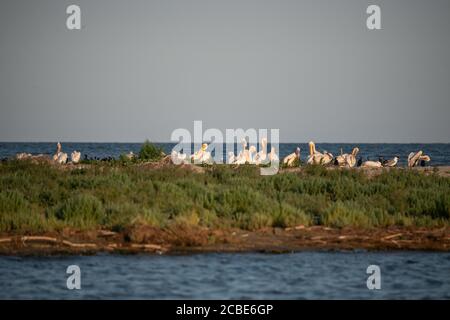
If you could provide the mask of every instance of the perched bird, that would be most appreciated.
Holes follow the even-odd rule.
[[[63,164],[67,163],[68,159],[68,157],[67,153],[62,152],[62,146],[60,142],[57,143],[57,148],[55,153],[53,156],[53,160],[59,164]]]
[[[385,160],[381,162],[384,167],[395,167],[397,165],[399,158],[400,157],[396,156],[394,158],[389,160]]]
[[[53,160],[56,161],[58,160],[58,156],[62,151],[62,146],[60,142],[58,142],[57,145],[56,151],[54,155],[53,156]]]
[[[208,145],[209,144],[203,143],[200,149],[191,156],[191,161],[192,159],[194,163],[209,163],[209,164],[213,162],[212,160],[211,153],[207,151]]]
[[[361,167],[366,168],[381,168],[382,166],[381,162],[377,161],[372,161],[368,160],[368,161],[363,162],[361,166]]]
[[[227,162],[228,164],[232,164],[236,161],[236,157],[233,152],[229,151],[231,152],[228,152],[228,157]]]
[[[58,154],[56,162],[60,164],[64,164],[67,163],[68,159],[68,157],[67,153],[62,152],[58,152],[60,153]]]
[[[246,162],[246,155],[245,157],[243,150],[242,152],[241,150],[235,159],[234,164],[239,164],[237,165],[245,164]]]
[[[177,165],[185,163],[187,163],[187,155],[183,153],[173,150],[171,153],[171,159],[173,163]]]
[[[309,155],[307,159],[307,164],[317,164],[326,165],[332,162],[333,158],[332,154],[325,151],[322,153],[316,150],[314,141],[310,141],[309,144]]]
[[[76,164],[80,161],[81,157],[81,152],[79,152],[75,150],[71,154],[71,159],[72,163]]]
[[[361,167],[361,166],[363,162],[362,157],[359,157],[358,161],[357,162],[357,167]]]
[[[269,158],[270,162],[275,162],[273,163],[279,162],[279,158],[277,154],[276,153],[275,147],[272,146],[271,149],[271,153],[270,151]]]
[[[249,158],[248,159],[248,163],[251,164],[256,164],[255,159],[256,153],[257,155],[257,150],[255,146],[251,145],[248,151]]]
[[[260,151],[256,154],[254,160],[256,165],[259,165],[266,162],[267,158],[267,139],[262,137],[260,147]]]
[[[334,163],[339,166],[343,166],[354,167],[356,164],[356,157],[359,151],[359,149],[360,148],[356,147],[352,150],[352,153],[350,154],[342,154],[336,157],[335,161]]]
[[[32,154],[26,153],[18,153],[17,155],[16,153],[16,158],[17,160],[21,160],[28,159],[32,157]]]
[[[293,166],[296,160],[300,161],[300,151],[301,151],[299,147],[297,147],[295,151],[287,156],[283,159],[283,164],[289,167]]]
[[[245,159],[245,162],[249,162],[250,164],[250,157],[249,150],[247,148],[247,142],[245,138],[243,138],[241,142],[242,142],[242,155]]]
[[[131,150],[127,155],[126,153],[126,158],[129,160],[133,160],[131,159],[135,158],[135,155]]]
[[[431,160],[431,159],[428,155],[424,155],[422,150],[421,152],[421,150],[416,153],[412,152],[408,155],[408,167],[414,167],[418,165],[425,166],[426,162],[432,161]]]

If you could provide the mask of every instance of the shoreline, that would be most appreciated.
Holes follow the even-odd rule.
[[[415,251],[450,252],[450,227],[433,228],[396,227],[369,229],[360,229],[347,227],[341,229],[318,226],[306,227],[301,225],[296,227],[286,228],[266,228],[255,231],[236,229],[224,230],[182,226],[175,228],[163,229],[147,226],[135,227],[123,232],[118,233],[107,230],[102,230],[83,232],[66,230],[63,234],[50,233],[37,235],[0,235],[0,255],[10,256],[90,255],[102,253],[123,254],[168,254],[166,255],[217,253],[289,253],[307,251],[353,251],[357,250],[378,251]]]

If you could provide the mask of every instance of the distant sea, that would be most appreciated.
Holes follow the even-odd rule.
[[[377,160],[381,155],[386,159],[392,158],[396,155],[400,157],[399,165],[405,165],[409,153],[415,151],[422,150],[431,157],[431,162],[428,164],[433,166],[446,165],[450,165],[450,143],[442,144],[409,144],[367,143],[318,143],[315,148],[321,151],[326,150],[336,156],[340,154],[342,147],[343,153],[349,153],[356,145],[360,150],[359,156],[362,156],[363,160]],[[138,153],[142,143],[83,143],[67,142],[62,144],[63,150],[69,154],[74,150],[80,151],[83,159],[85,155],[90,158],[104,158],[111,157],[116,158],[131,151],[134,153]],[[0,159],[13,157],[18,153],[22,152],[34,154],[46,154],[50,155],[54,153],[56,149],[56,142],[37,142],[28,143],[0,142]],[[304,161],[308,154],[308,147],[307,143],[280,143],[277,153],[281,158],[293,152],[297,146],[301,148],[301,157]],[[155,143],[162,148],[165,152],[169,154],[175,145],[174,143]],[[234,151],[236,154],[236,145],[234,145]],[[228,151],[224,148],[224,154]]]

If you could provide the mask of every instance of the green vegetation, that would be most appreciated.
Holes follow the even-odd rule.
[[[157,161],[161,159],[164,155],[162,148],[158,147],[152,143],[147,140],[148,141],[145,141],[140,150],[139,155],[139,159],[145,161]]]
[[[131,225],[142,224],[164,227],[173,224],[199,225],[218,228],[235,227],[252,230],[271,226],[284,227],[302,225],[322,225],[341,228],[348,226],[362,228],[384,227],[393,225],[430,227],[449,226],[450,216],[450,179],[433,174],[427,176],[412,170],[392,170],[371,178],[357,170],[327,170],[321,167],[307,166],[300,172],[282,173],[272,176],[260,176],[257,168],[250,166],[242,166],[236,169],[221,165],[206,167],[206,173],[198,173],[178,167],[151,169],[138,165],[124,165],[119,162],[115,163],[95,164],[76,169],[66,169],[46,164],[35,164],[25,161],[10,161],[0,164],[0,232],[13,233],[24,233],[57,231],[67,227],[82,230],[104,228],[118,231]]]
[[[138,154],[122,154],[117,158],[110,157],[103,159],[85,159],[81,160],[81,164],[99,164],[112,166],[123,165],[129,165],[146,162],[156,162],[162,159],[165,155],[165,154],[162,148],[152,143],[147,139],[142,145]]]

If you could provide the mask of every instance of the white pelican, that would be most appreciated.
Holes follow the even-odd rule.
[[[67,162],[68,158],[68,157],[67,153],[61,152],[59,152],[57,156],[57,163],[61,164],[65,164]]]
[[[81,152],[79,152],[75,150],[71,154],[71,159],[72,163],[76,164],[80,161],[81,157]]]
[[[62,152],[62,146],[60,142],[57,143],[57,148],[56,152],[53,156],[53,160],[58,163],[60,164],[64,164],[67,162],[68,158],[68,157],[67,153]]]
[[[233,152],[229,151],[231,152],[228,152],[228,157],[227,162],[228,164],[232,164],[236,161],[236,157]]]
[[[236,158],[235,159],[234,164],[239,164],[237,165],[245,164],[246,162],[246,158],[243,151],[240,151]]]
[[[56,161],[58,160],[58,156],[61,152],[62,150],[62,146],[60,142],[57,143],[57,148],[55,154],[53,156],[53,160]]]
[[[245,138],[244,138],[241,140],[242,144],[242,151],[240,152],[241,156],[243,156],[245,158],[245,162],[249,162],[250,164],[250,156],[249,151],[250,150],[246,149],[247,145],[247,142]]]
[[[356,157],[359,151],[359,149],[360,148],[356,147],[352,150],[352,153],[350,154],[342,154],[336,157],[335,162],[336,165],[343,166],[354,167],[357,162],[357,161]]]
[[[396,156],[392,159],[383,161],[382,164],[385,167],[395,167],[397,164],[399,159],[400,158]]]
[[[19,160],[27,159],[32,157],[32,154],[26,153],[18,153],[20,154],[16,154],[16,159]]]
[[[425,166],[425,162],[427,162],[431,161],[431,158],[427,155],[422,155],[419,159],[419,163],[421,166]]]
[[[171,159],[174,164],[179,165],[177,164],[182,164],[187,163],[187,155],[184,153],[178,152],[174,150],[171,153]]]
[[[135,156],[135,155],[131,150],[129,153],[125,155],[128,160],[132,160]]]
[[[424,166],[425,164],[425,162],[429,162],[431,159],[428,155],[424,155],[423,152],[424,151],[418,151],[417,153],[411,152],[408,157],[408,167],[413,167],[419,165]]]
[[[314,141],[310,141],[309,144],[309,152],[310,154],[307,159],[307,164],[318,164],[325,165],[329,164],[333,160],[333,156],[331,153],[324,151],[324,153],[320,153],[320,152],[316,150]]]
[[[431,158],[425,154],[424,155],[422,150],[420,150],[420,151],[416,153],[412,152],[409,154],[408,159],[408,167],[414,167],[418,165],[425,166],[425,162],[427,162],[431,161]]]
[[[203,143],[200,150],[194,153],[195,154],[191,156],[191,158],[194,162],[195,163],[212,163],[212,160],[211,153],[207,151],[208,145],[209,144]]]
[[[252,145],[252,147],[251,145],[248,151],[249,159],[248,163],[253,164],[257,163],[256,162],[255,159],[257,152],[257,151],[256,147]]]
[[[299,162],[300,160],[300,151],[301,151],[299,147],[297,147],[295,151],[287,156],[283,159],[283,164],[289,167],[293,166],[294,163],[297,158]]]
[[[379,161],[373,161],[370,160],[363,162],[361,166],[361,167],[370,168],[381,168],[382,166],[381,162]]]
[[[271,151],[269,155],[269,158],[270,162],[279,162],[279,158],[277,154],[276,153],[275,147],[271,147]]]
[[[260,151],[256,154],[254,159],[256,164],[258,165],[265,162],[267,158],[267,150],[266,152],[267,144],[267,140],[266,138],[262,138],[261,141],[261,146]]]

